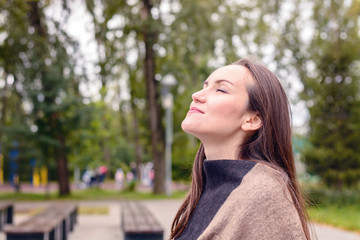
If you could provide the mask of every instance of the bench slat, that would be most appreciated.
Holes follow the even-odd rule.
[[[4,210],[12,206],[14,204],[10,202],[5,202],[1,201],[0,204],[0,210]]]
[[[145,239],[162,239],[163,233],[164,230],[149,210],[145,206],[145,205],[139,202],[131,201],[133,202],[122,202],[122,222],[123,230],[125,235],[125,239],[138,239],[138,237]],[[155,237],[157,238],[152,238],[151,236]]]
[[[76,212],[77,206],[74,204],[54,204],[46,209],[27,220],[23,222],[18,225],[12,226],[6,226],[5,231],[6,234],[22,234],[29,233],[27,234],[34,233],[48,233],[61,224],[65,219],[69,218],[72,213]]]

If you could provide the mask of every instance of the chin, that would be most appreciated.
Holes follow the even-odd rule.
[[[189,125],[189,124],[186,123],[186,119],[184,120],[183,121],[181,125],[182,130],[187,133],[190,133],[191,135],[191,132],[189,132],[191,128]]]
[[[202,135],[198,130],[200,129],[192,127],[185,124],[182,124],[181,126],[183,131],[199,139],[200,140],[201,140],[200,137]]]
[[[185,118],[182,123],[181,126],[182,130],[187,133],[201,140],[201,138],[204,134],[203,130],[206,130],[204,129],[200,129],[202,128],[204,124],[197,122],[195,122]]]

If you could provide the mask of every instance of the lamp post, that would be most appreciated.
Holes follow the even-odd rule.
[[[166,131],[165,142],[165,149],[166,181],[166,195],[169,196],[171,195],[171,168],[172,154],[173,130],[173,96],[170,91],[171,87],[176,85],[177,82],[174,76],[170,74],[166,74],[163,78],[161,82],[163,86],[162,91],[162,95],[163,99],[162,103],[166,113],[165,114]]]

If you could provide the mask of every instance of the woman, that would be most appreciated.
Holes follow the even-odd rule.
[[[243,58],[233,64],[218,69],[211,74],[205,82],[203,89],[193,94],[190,108],[182,124],[183,130],[197,137],[201,142],[193,167],[191,190],[176,214],[172,227],[171,239],[247,239],[251,240],[266,239],[282,239],[286,240],[303,239],[311,239],[307,224],[306,211],[296,178],[292,149],[289,104],[285,93],[277,77],[265,67]]]

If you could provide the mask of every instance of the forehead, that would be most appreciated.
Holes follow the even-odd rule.
[[[239,65],[226,65],[228,66],[221,67],[217,69],[211,74],[207,80],[209,82],[219,80],[227,80],[236,85],[239,84],[247,83],[248,81],[252,81],[251,75],[249,71],[246,67]]]

